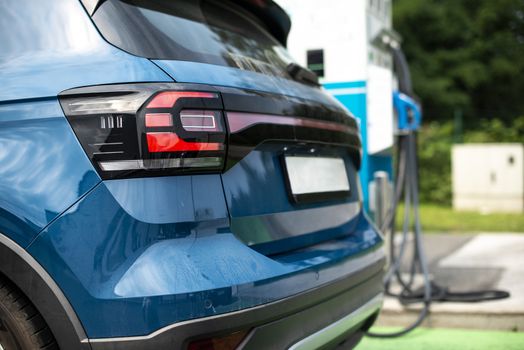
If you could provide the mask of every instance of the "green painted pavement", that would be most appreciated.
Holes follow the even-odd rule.
[[[436,329],[420,328],[402,337],[390,339],[381,339],[365,337],[361,343],[357,346],[356,350],[460,350],[524,350],[524,332],[505,332],[474,330],[448,329]],[[395,328],[379,327],[374,327],[373,332],[382,333],[392,332],[399,329]]]

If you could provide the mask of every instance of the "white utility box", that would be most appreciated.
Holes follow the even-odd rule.
[[[457,210],[473,210],[483,212],[511,212],[520,213],[524,212],[524,144],[470,144],[454,145],[452,149],[452,176],[453,208]]]

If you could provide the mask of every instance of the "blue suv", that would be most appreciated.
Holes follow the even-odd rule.
[[[363,213],[358,174],[361,158],[361,143],[356,120],[320,87],[316,75],[294,63],[285,50],[291,20],[272,0],[49,0],[2,0],[0,10],[0,350],[149,349],[324,349],[353,347],[374,320],[381,307],[384,260],[381,237]]]

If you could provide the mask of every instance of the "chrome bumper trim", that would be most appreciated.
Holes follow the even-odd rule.
[[[305,338],[291,346],[288,350],[313,350],[318,349],[332,340],[343,335],[357,325],[365,320],[381,308],[383,300],[383,293],[380,293],[370,300],[365,304],[350,314],[332,324]]]

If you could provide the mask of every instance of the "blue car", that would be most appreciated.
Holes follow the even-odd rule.
[[[353,347],[374,321],[381,307],[384,260],[382,238],[363,212],[358,174],[361,158],[361,143],[356,120],[320,87],[316,75],[292,61],[285,48],[291,20],[272,0],[105,0],[3,0],[0,8],[0,350],[151,349],[225,350],[230,349],[328,349]]]

